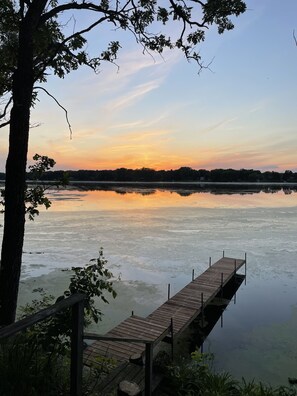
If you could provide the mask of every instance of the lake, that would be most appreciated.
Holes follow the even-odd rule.
[[[84,186],[69,188],[65,190],[50,190],[48,194],[53,204],[50,210],[41,212],[34,222],[27,222],[19,305],[31,300],[34,288],[42,287],[57,296],[65,289],[69,274],[61,269],[84,264],[96,256],[101,245],[108,260],[108,268],[113,272],[118,297],[102,308],[105,317],[95,330],[101,334],[131,314],[132,309],[136,315],[145,316],[166,300],[168,282],[173,295],[191,280],[192,268],[197,276],[208,267],[209,257],[214,261],[221,257],[223,250],[228,257],[243,258],[247,252],[247,283],[239,288],[236,297],[236,304],[230,303],[224,314],[224,327],[217,324],[204,344],[204,352],[215,353],[215,369],[228,371],[238,378],[245,377],[275,384],[287,384],[287,377],[297,377],[297,343],[296,339],[297,317],[297,192],[289,189],[251,189],[232,190],[216,188],[208,191],[187,189],[141,188],[112,187],[98,190]]]

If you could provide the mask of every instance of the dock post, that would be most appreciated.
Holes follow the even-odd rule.
[[[192,271],[192,281],[194,281],[194,268]]]
[[[235,258],[234,265],[234,275],[236,275],[237,265],[236,259]]]
[[[204,296],[202,291],[201,296],[201,326],[203,329],[204,325]]]
[[[131,316],[134,316],[134,311],[132,309]]]
[[[225,251],[223,249],[223,259],[225,256]]]
[[[223,294],[223,281],[224,275],[225,274],[221,273],[221,297]]]
[[[82,383],[83,361],[83,333],[84,311],[84,301],[80,301],[72,306],[72,323],[71,346],[71,366],[70,370],[71,374],[70,389],[70,396],[82,396]]]
[[[171,318],[171,325],[170,323],[171,331],[171,352],[172,362],[174,358],[174,340],[173,335],[174,331],[173,322],[173,318]]]
[[[209,257],[209,269],[211,266],[211,257]]]
[[[168,284],[168,301],[170,298],[170,284]]]
[[[153,357],[153,343],[146,343],[145,356],[145,396],[151,396],[152,394],[152,377]]]
[[[246,282],[247,270],[247,253],[245,253],[245,284],[246,286]]]

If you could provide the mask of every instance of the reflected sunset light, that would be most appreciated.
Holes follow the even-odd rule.
[[[142,188],[137,189],[125,188],[120,187],[113,190],[91,190],[87,191],[78,189],[51,191],[48,196],[52,202],[51,211],[67,211],[134,210],[169,207],[224,208],[284,207],[290,207],[297,206],[297,192],[286,193],[282,190],[275,192],[264,192],[264,191],[249,193],[243,191],[233,193],[229,192],[205,192],[189,190],[147,189]]]

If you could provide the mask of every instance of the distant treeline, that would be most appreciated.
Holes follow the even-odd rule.
[[[44,174],[41,179],[50,181],[63,179],[67,177],[69,181],[98,181],[102,182],[106,181],[117,182],[203,182],[270,182],[297,182],[297,172],[293,172],[289,170],[282,172],[269,171],[261,172],[260,170],[248,169],[242,169],[238,170],[230,169],[220,169],[208,170],[202,169],[196,170],[189,167],[182,167],[176,170],[156,170],[148,168],[132,169],[121,168],[114,170],[90,170],[64,171],[60,170],[56,171],[49,171]],[[0,178],[4,179],[6,174],[0,173]],[[30,180],[32,176],[28,173],[28,179]]]

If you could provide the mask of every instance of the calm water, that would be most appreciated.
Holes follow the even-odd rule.
[[[103,308],[105,316],[96,332],[103,333],[130,314],[132,309],[136,314],[146,316],[167,298],[167,284],[171,283],[172,293],[176,292],[191,280],[192,268],[198,274],[207,269],[209,257],[215,260],[221,258],[223,249],[227,256],[242,258],[247,251],[248,271],[247,284],[241,286],[237,294],[236,304],[231,303],[224,314],[224,327],[216,326],[204,345],[204,350],[215,353],[215,368],[230,371],[234,376],[259,379],[276,384],[286,384],[287,377],[297,377],[297,343],[296,339],[297,317],[297,243],[297,192],[279,191],[274,193],[262,192],[245,194],[238,192],[234,194],[201,192],[186,190],[171,191],[119,188],[115,191],[62,190],[49,192],[54,205],[48,212],[43,211],[35,221],[27,223],[20,297],[20,305],[30,300],[34,288],[41,287],[58,296],[66,287],[68,273],[60,270],[85,263],[97,254],[99,248],[103,246],[108,265],[116,277],[115,286],[119,297]]]

